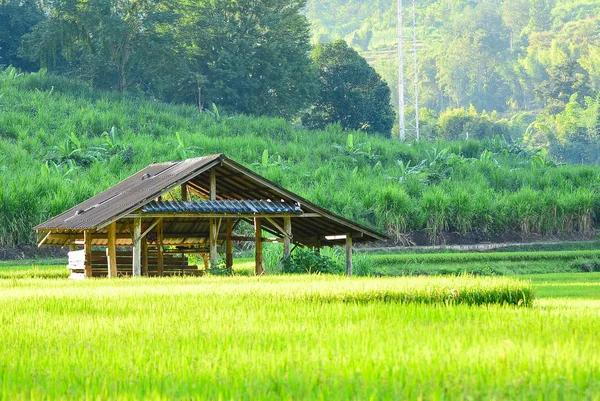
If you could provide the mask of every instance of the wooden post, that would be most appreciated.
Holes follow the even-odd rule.
[[[284,223],[284,227],[285,235],[284,233],[283,252],[283,257],[281,266],[283,272],[284,267],[284,261],[290,257],[290,249],[292,232],[291,217],[283,217]]]
[[[162,217],[157,226],[157,276],[164,276],[164,267],[163,244],[163,222]]]
[[[346,242],[345,246],[346,254],[346,272],[348,276],[352,276],[352,258],[353,250],[352,237],[351,233],[347,233],[346,236]]]
[[[254,218],[255,228],[255,245],[256,249],[255,254],[255,274],[260,275],[264,274],[263,262],[262,229],[262,218]]]
[[[217,243],[217,234],[218,236],[217,229],[216,218],[209,218],[209,241],[210,263],[212,268],[216,267],[218,262]]]
[[[181,187],[181,197],[182,201],[187,201],[188,199],[188,193],[187,186],[186,184],[182,184]]]
[[[108,227],[108,245],[106,250],[107,254],[108,270],[108,278],[117,278],[117,270],[116,247],[116,222],[112,222]]]
[[[142,276],[148,276],[148,248],[147,237],[143,237],[141,240],[141,272]]]
[[[210,170],[210,200],[216,200],[216,172],[215,168],[214,168]]]
[[[133,247],[132,273],[132,277],[136,277],[141,275],[141,218],[134,218]]]
[[[91,233],[87,229],[84,233],[84,251],[85,255],[84,264],[85,278],[92,278],[92,252]]]
[[[232,242],[232,227],[233,225],[232,218],[226,218],[226,268],[231,269],[233,265]]]

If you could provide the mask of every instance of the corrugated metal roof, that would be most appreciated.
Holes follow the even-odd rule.
[[[301,214],[303,210],[298,206],[280,202],[274,202],[255,200],[207,200],[205,201],[153,201],[144,206],[141,210],[145,213],[225,213],[237,214],[239,213],[252,214],[269,214],[288,213]]]

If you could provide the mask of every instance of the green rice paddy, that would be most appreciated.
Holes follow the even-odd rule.
[[[0,400],[60,399],[166,399],[416,399],[439,400],[461,399],[492,400],[600,400],[600,273],[575,273],[524,276],[520,278],[460,276],[444,277],[352,278],[325,276],[215,277],[70,281],[64,278],[63,266],[2,266],[0,272]]]

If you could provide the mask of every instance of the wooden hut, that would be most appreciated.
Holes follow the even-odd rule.
[[[99,194],[34,228],[40,234],[38,246],[70,246],[69,263],[75,277],[139,275],[201,274],[202,270],[188,265],[185,255],[190,253],[203,255],[206,267],[217,264],[218,246],[224,244],[226,267],[233,267],[232,241],[252,241],[256,243],[255,274],[264,273],[262,250],[264,241],[283,242],[283,257],[289,257],[292,245],[314,247],[345,245],[347,254],[347,274],[352,275],[352,247],[354,242],[367,242],[385,239],[384,235],[334,214],[273,183],[221,154],[177,162],[155,163]],[[254,225],[254,236],[236,236],[233,231],[242,220]],[[263,232],[271,233],[270,238],[263,238]]]

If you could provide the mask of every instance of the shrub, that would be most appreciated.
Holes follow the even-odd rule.
[[[292,255],[283,262],[283,269],[284,273],[293,274],[308,274],[321,273],[338,274],[343,272],[343,266],[339,261],[329,256],[320,254],[311,249],[297,249]]]

